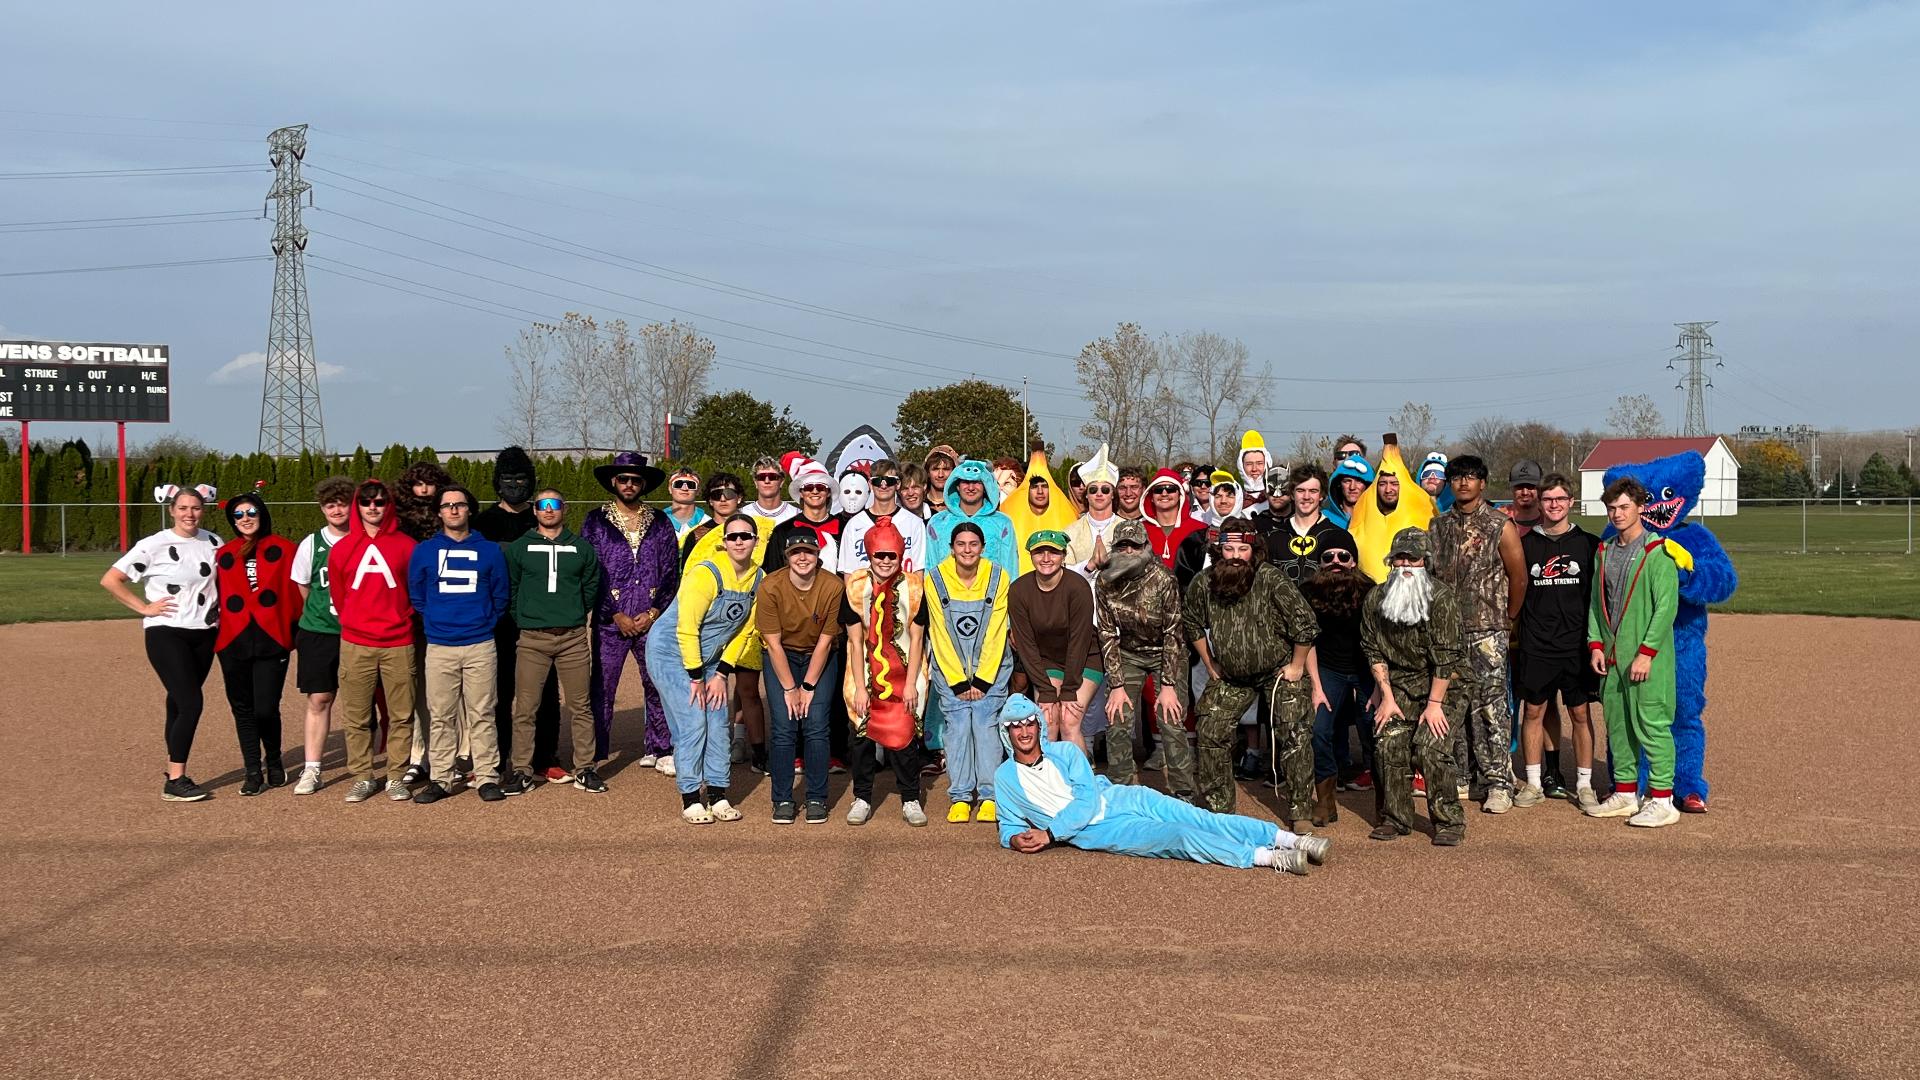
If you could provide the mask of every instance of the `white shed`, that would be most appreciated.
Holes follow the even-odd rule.
[[[1691,438],[1606,439],[1599,442],[1580,464],[1581,514],[1604,517],[1605,511],[1601,498],[1605,486],[1603,477],[1607,469],[1617,464],[1645,462],[1690,450],[1700,453],[1706,461],[1706,478],[1698,506],[1693,512],[1697,517],[1732,516],[1737,513],[1739,465],[1726,441],[1718,436]]]

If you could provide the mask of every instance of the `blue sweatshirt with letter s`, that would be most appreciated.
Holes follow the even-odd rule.
[[[408,590],[414,609],[421,615],[428,644],[461,647],[492,639],[495,626],[508,607],[510,595],[506,561],[499,546],[474,532],[458,542],[442,532],[416,545],[409,563]]]

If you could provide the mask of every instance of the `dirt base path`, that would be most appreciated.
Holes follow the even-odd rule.
[[[937,785],[928,829],[905,828],[890,790],[868,827],[846,827],[844,777],[836,777],[832,824],[772,826],[765,779],[737,772],[745,822],[697,828],[680,823],[670,779],[614,764],[607,796],[555,789],[489,806],[468,793],[440,805],[343,804],[336,734],[321,795],[238,797],[238,754],[215,669],[191,771],[218,794],[204,805],[161,802],[160,692],[127,622],[0,627],[7,792],[0,842],[0,1071],[10,1076],[334,1077],[403,1075],[788,1077],[936,1075],[1055,1077],[1899,1076],[1919,1072],[1920,824],[1904,808],[1912,778],[1874,764],[1904,760],[1920,732],[1920,623],[1716,615],[1710,717],[1713,812],[1655,832],[1584,819],[1564,802],[1471,820],[1463,848],[1366,841],[1371,795],[1344,794],[1333,863],[1308,879],[1060,850],[1023,858],[997,848],[988,825],[947,826]],[[623,699],[617,742],[635,752],[638,702]],[[285,736],[297,752],[300,700],[288,688]]]

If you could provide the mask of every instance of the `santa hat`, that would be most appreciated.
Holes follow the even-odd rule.
[[[1076,472],[1086,484],[1104,483],[1110,486],[1117,484],[1119,477],[1118,469],[1110,462],[1108,445],[1103,443],[1095,455],[1077,467]]]
[[[801,501],[800,489],[810,483],[823,483],[831,489],[835,486],[834,478],[824,465],[808,456],[797,451],[784,454],[781,460],[790,476],[789,497],[795,504]]]
[[[1164,481],[1172,483],[1175,487],[1184,491],[1186,486],[1185,482],[1176,470],[1169,468],[1162,468],[1156,472],[1146,486],[1149,492],[1155,485]]]

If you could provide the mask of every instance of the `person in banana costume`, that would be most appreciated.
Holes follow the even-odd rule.
[[[1064,533],[1073,525],[1079,515],[1066,493],[1056,488],[1044,448],[1036,446],[1032,451],[1025,473],[1024,490],[1015,490],[1011,497],[1001,504],[1002,510],[1012,521],[1019,560],[1018,573],[1025,574],[1033,569],[1031,557],[1026,548],[1027,540],[1036,532],[1054,530]]]
[[[1347,528],[1357,545],[1360,568],[1377,584],[1388,578],[1387,556],[1395,536],[1403,528],[1428,529],[1436,512],[1433,497],[1414,481],[1413,474],[1404,461],[1394,433],[1383,434],[1383,446],[1373,486],[1354,507]]]

